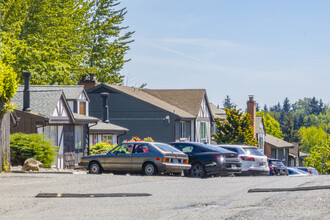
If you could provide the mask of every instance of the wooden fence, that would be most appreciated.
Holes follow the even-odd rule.
[[[0,173],[3,169],[4,162],[10,162],[10,113],[6,113],[3,117],[0,117]]]

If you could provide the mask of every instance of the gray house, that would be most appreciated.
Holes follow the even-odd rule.
[[[164,142],[181,141],[193,141],[210,143],[211,137],[211,124],[213,117],[210,111],[207,95],[205,89],[169,90],[162,90],[144,89],[114,85],[100,84],[87,90],[88,95],[90,98],[90,115],[101,119],[103,114],[103,101],[100,94],[105,92],[110,94],[108,98],[109,106],[109,117],[111,122],[123,127],[129,128],[128,133],[120,138],[122,140],[129,139],[133,136],[139,136],[140,138],[151,137],[156,141]],[[84,85],[84,80],[79,83]]]
[[[46,138],[50,139],[55,146],[59,146],[59,150],[57,153],[57,159],[54,165],[59,168],[74,168],[78,163],[81,157],[88,154],[90,144],[90,132],[93,130],[93,135],[101,135],[100,139],[96,139],[96,141],[103,141],[103,133],[109,134],[114,133],[124,134],[128,129],[119,127],[115,130],[111,130],[113,125],[101,122],[98,118],[89,116],[89,98],[83,86],[58,86],[54,85],[38,86],[29,86],[29,74],[25,74],[25,86],[18,86],[18,91],[11,101],[18,106],[14,113],[19,117],[18,126],[11,128],[11,133],[15,133],[19,132],[26,133],[40,133],[44,134]],[[97,126],[100,122],[102,129],[94,130],[90,128]],[[116,138],[110,142],[117,142]]]

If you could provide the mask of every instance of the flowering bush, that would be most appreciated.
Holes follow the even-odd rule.
[[[112,149],[118,145],[112,145],[108,144],[104,141],[102,142],[100,142],[96,144],[91,147],[90,148],[90,155],[99,154],[104,154],[111,150]]]
[[[144,141],[145,142],[154,142],[154,141],[151,137],[147,137],[142,139],[137,136],[134,137],[134,136],[129,140],[125,140],[122,142],[140,142]]]

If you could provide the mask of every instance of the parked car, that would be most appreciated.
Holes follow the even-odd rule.
[[[191,169],[184,172],[186,176],[194,177],[198,177],[202,178],[211,175],[219,175],[224,176],[234,174],[239,174],[241,171],[241,164],[238,158],[238,154],[215,146],[201,143],[191,142],[175,142],[169,144],[180,150],[189,156],[189,161],[191,165]]]
[[[313,175],[319,175],[319,172],[317,171],[318,170],[312,167],[295,167],[298,169]]]
[[[305,172],[294,167],[287,167],[288,171],[288,175],[291,176],[306,176],[310,175],[309,173]]]
[[[79,165],[88,168],[90,174],[99,174],[105,171],[115,171],[138,172],[142,171],[146,175],[155,175],[160,172],[181,174],[182,171],[192,168],[188,161],[188,156],[170,145],[162,143],[148,142],[126,142],[121,144],[120,144],[115,148],[111,150],[106,154],[86,156],[82,157]]]
[[[288,175],[288,170],[286,166],[285,166],[281,160],[277,159],[271,159],[273,158],[269,159],[268,158],[269,166],[272,166],[274,169],[275,175]]]
[[[239,158],[242,164],[242,171],[241,175],[269,175],[270,170],[268,166],[267,160],[267,156],[266,156],[261,152],[259,151],[257,147],[252,146],[238,145],[216,145],[222,148],[239,154]]]

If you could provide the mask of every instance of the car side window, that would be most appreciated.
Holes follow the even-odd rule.
[[[123,144],[119,146],[115,149],[114,150],[112,153],[116,153],[127,154],[131,154],[133,150],[134,144]]]
[[[150,150],[147,144],[136,144],[134,148],[134,153],[146,153],[150,152]]]
[[[191,145],[180,145],[179,147],[182,152],[187,153],[194,153],[195,151],[195,147]]]

